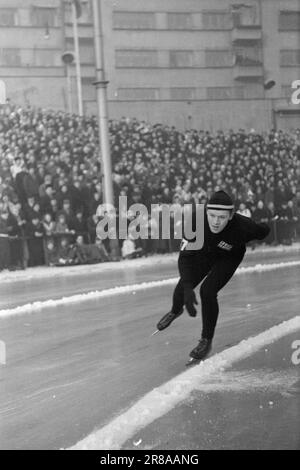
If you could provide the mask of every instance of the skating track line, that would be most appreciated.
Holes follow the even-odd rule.
[[[300,329],[300,316],[298,316],[272,327],[257,335],[242,341],[238,344],[225,350],[190,368],[159,387],[155,388],[139,400],[130,408],[127,411],[115,418],[105,426],[91,434],[67,450],[116,450],[121,449],[122,445],[139,431],[174,408],[179,403],[186,399],[194,389],[195,389],[210,376],[230,367],[235,363],[243,359],[252,355],[264,346],[277,340]]]
[[[9,309],[4,309],[0,310],[0,319],[16,315],[27,314],[38,312],[45,308],[54,308],[65,305],[74,304],[88,300],[110,297],[116,295],[128,294],[147,289],[157,288],[174,285],[178,280],[178,278],[170,278],[170,279],[133,284],[106,289],[99,291],[91,291],[86,293],[69,296],[56,299],[50,299],[43,301],[37,301]],[[263,264],[258,264],[254,266],[238,268],[235,274],[239,275],[244,274],[264,272],[291,267],[300,266],[300,261],[291,261],[289,262]]]

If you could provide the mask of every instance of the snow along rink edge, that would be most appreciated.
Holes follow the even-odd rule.
[[[237,362],[255,353],[264,346],[300,329],[300,315],[283,322],[257,335],[242,341],[238,344],[212,356],[199,364],[178,375],[169,381],[151,391],[139,400],[130,408],[124,413],[120,415],[99,430],[91,434],[66,450],[119,450],[123,444],[129,439],[138,431],[164,415],[189,396],[194,389],[209,376],[217,372],[222,371]]]
[[[38,312],[45,308],[53,308],[68,304],[83,302],[87,300],[97,299],[117,295],[135,293],[142,290],[176,284],[178,281],[178,277],[168,279],[141,283],[115,287],[98,291],[91,291],[86,293],[69,296],[53,300],[52,298],[44,301],[37,301],[9,309],[4,309],[0,310],[0,318],[6,318],[11,316]],[[291,267],[300,266],[300,261],[291,261],[287,262],[263,264],[258,264],[254,266],[246,267],[237,268],[235,275],[246,274],[270,271],[278,269]]]

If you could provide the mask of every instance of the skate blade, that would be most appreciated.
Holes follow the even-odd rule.
[[[185,364],[186,366],[187,367],[195,365],[200,363],[201,361],[202,363],[202,359],[198,359],[190,358],[188,362]]]
[[[158,330],[156,330],[150,335],[153,336],[160,332],[160,330],[156,329]]]

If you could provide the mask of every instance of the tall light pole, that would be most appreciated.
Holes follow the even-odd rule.
[[[83,114],[82,94],[81,75],[80,58],[79,47],[79,42],[78,29],[77,20],[81,15],[81,9],[80,0],[71,0],[72,14],[73,31],[74,43],[75,63],[76,69],[77,94],[78,100],[78,112],[81,117]]]
[[[104,55],[101,18],[101,0],[93,0],[94,39],[95,51],[96,77],[94,84],[96,87],[99,131],[99,140],[101,151],[102,159],[101,159],[104,178],[104,195],[105,203],[114,204],[113,195],[112,176],[111,161],[109,139],[108,123],[107,100],[107,86],[108,82],[105,78],[104,65]]]
[[[93,11],[94,37],[96,76],[96,80],[94,84],[96,88],[98,116],[99,137],[99,141],[101,152],[101,165],[104,181],[104,202],[107,204],[114,205],[113,187],[112,180],[112,170],[110,150],[108,122],[107,97],[107,86],[108,82],[105,77],[104,64],[104,53],[102,29],[102,19],[101,0],[92,0]],[[117,240],[110,239],[110,247],[113,260],[119,258],[119,248]]]

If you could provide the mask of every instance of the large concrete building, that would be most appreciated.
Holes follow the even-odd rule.
[[[279,127],[300,127],[300,106],[292,102],[292,83],[300,78],[300,0],[157,0],[101,0],[102,8],[103,40],[106,78],[109,82],[108,91],[110,117],[132,116],[152,122],[162,122],[182,128],[224,129],[241,127],[267,129],[275,125]],[[27,103],[37,106],[68,110],[70,103],[68,99],[67,70],[61,59],[63,52],[74,48],[70,0],[0,0],[0,78],[6,83],[7,95],[10,99],[23,105]],[[79,23],[80,51],[84,113],[96,113],[94,44],[92,7],[90,0],[81,0],[82,9]],[[72,110],[77,111],[75,68],[73,63],[71,67]],[[263,83],[275,80],[275,86],[267,90]]]

